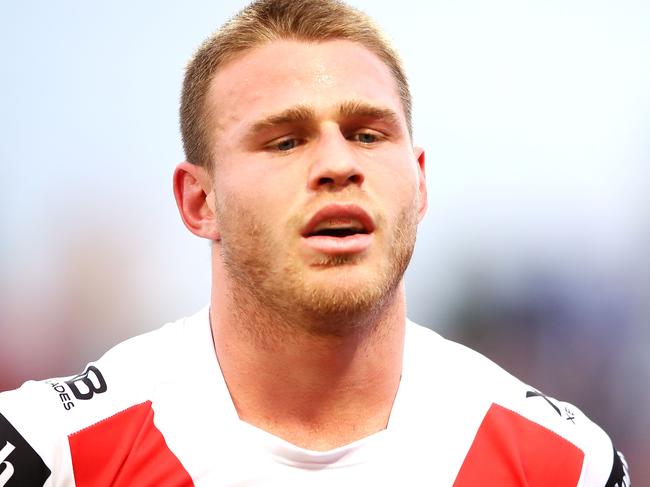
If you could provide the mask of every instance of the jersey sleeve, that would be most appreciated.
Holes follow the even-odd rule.
[[[535,390],[528,389],[520,404],[520,411],[529,418],[555,434],[559,438],[567,441],[579,451],[582,457],[582,467],[577,487],[630,487],[631,483],[626,462],[622,454],[616,450],[610,438],[605,431],[587,417],[580,409],[569,403],[550,398]]]
[[[132,365],[139,348],[133,346],[141,340],[135,340],[117,346],[97,361],[88,365],[82,373],[68,377],[26,382],[18,389],[0,393],[0,487],[73,487],[78,485],[70,442],[75,434],[131,406],[140,400],[143,387],[135,388],[140,383]],[[129,379],[135,376],[135,382]]]
[[[171,381],[173,370],[169,361],[170,345],[178,342],[174,326],[161,329],[132,338],[115,346],[98,360],[89,364],[82,372],[74,376],[37,381],[28,381],[16,390],[0,393],[0,487],[97,487],[101,485],[148,485],[161,485],[157,482],[138,483],[131,474],[126,475],[125,464],[141,458],[133,454],[136,442],[155,439],[164,444],[164,440],[153,424],[152,396],[162,381]],[[122,474],[121,483],[114,482],[118,473]],[[150,435],[142,438],[143,431],[150,431]]]
[[[81,465],[78,457],[105,450],[101,448],[90,451],[71,447],[79,444],[78,438],[87,438],[81,433],[146,400],[148,389],[144,384],[155,383],[155,377],[140,378],[138,370],[147,371],[146,365],[134,366],[134,356],[148,358],[140,352],[137,344],[143,339],[133,339],[117,346],[108,352],[99,360],[88,365],[82,373],[69,377],[27,382],[18,389],[0,394],[0,487],[73,487],[78,485]],[[98,447],[98,441],[93,441],[93,446]],[[103,451],[110,456],[115,452]]]

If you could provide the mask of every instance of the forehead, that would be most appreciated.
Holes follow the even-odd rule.
[[[337,40],[317,43],[287,40],[277,40],[249,51],[229,62],[217,72],[209,88],[206,104],[211,131],[216,135],[225,131],[242,129],[259,118],[271,115],[292,106],[301,105],[312,106],[319,114],[324,115],[347,101],[356,100],[392,109],[404,118],[396,83],[388,67],[378,56],[360,44],[351,41]]]

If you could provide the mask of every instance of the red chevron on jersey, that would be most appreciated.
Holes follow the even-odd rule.
[[[194,487],[191,478],[177,458],[169,449],[164,438],[153,422],[154,413],[149,400],[125,410],[69,436],[69,441],[76,487],[124,487],[136,485],[155,485],[161,487]]]
[[[478,485],[485,487],[513,487],[517,486],[538,487],[550,486],[559,487],[574,487],[578,484],[585,454],[574,445],[554,432],[543,427],[506,408],[493,404],[486,415],[478,431],[455,482],[453,487],[474,487]]]

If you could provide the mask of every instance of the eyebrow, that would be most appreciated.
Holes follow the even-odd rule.
[[[341,103],[337,109],[337,119],[363,118],[384,121],[398,127],[400,126],[400,117],[394,110],[374,105],[366,102],[353,100]],[[282,125],[313,122],[316,118],[316,112],[314,108],[308,105],[296,105],[296,106],[288,108],[276,114],[270,115],[254,123],[248,132],[249,134],[253,134]]]
[[[282,125],[313,121],[316,117],[315,111],[312,107],[305,105],[296,105],[298,106],[288,108],[279,113],[268,116],[254,123],[251,127],[249,133],[256,133],[260,131]]]
[[[384,121],[399,127],[400,123],[400,117],[394,110],[387,108],[381,107],[360,101],[349,101],[341,104],[338,109],[338,114],[341,119],[352,118],[364,118]]]

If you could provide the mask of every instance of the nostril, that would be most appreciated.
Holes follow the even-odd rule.
[[[348,180],[352,183],[355,184],[359,184],[362,182],[362,178],[361,175],[357,174],[352,174],[354,175],[349,176]]]
[[[318,185],[330,185],[334,183],[334,181],[332,178],[328,177],[320,177],[318,181]]]
[[[338,187],[345,187],[349,185],[354,185],[359,186],[364,182],[364,177],[362,173],[355,171],[350,171],[350,172],[338,174],[333,172],[327,172],[317,176],[310,180],[310,185],[313,185],[313,188],[318,188],[329,187],[333,188]]]

